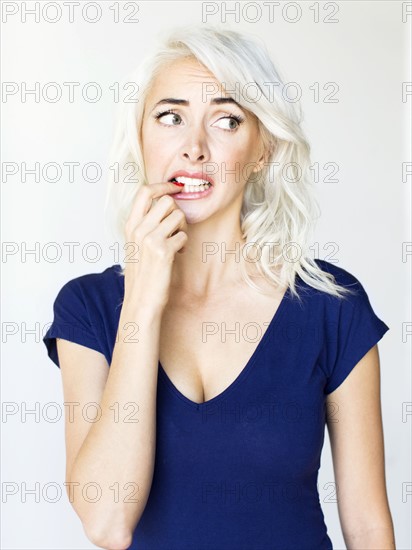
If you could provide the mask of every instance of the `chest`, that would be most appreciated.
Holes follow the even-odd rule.
[[[161,366],[172,383],[180,393],[195,403],[203,403],[221,394],[236,380],[258,348],[263,336],[277,313],[284,295],[284,291],[269,294],[247,293],[216,301],[206,306],[197,305],[187,300],[172,303],[165,308],[162,318],[160,337],[159,356]]]

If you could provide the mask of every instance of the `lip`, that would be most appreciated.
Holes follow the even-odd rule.
[[[202,199],[210,195],[213,191],[213,186],[210,186],[210,187],[203,191],[199,191],[189,192],[188,193],[182,192],[176,193],[172,195],[173,199],[186,201],[184,200],[191,200]]]
[[[209,175],[203,172],[190,172],[182,170],[180,170],[175,172],[169,177],[168,181],[169,181],[174,178],[181,176],[190,178],[199,179],[205,180],[211,183],[212,186],[214,186],[214,182],[213,178]]]

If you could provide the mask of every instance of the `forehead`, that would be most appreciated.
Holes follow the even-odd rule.
[[[216,94],[223,95],[224,91],[221,85],[210,71],[196,59],[189,58],[176,60],[161,69],[160,74],[156,76],[151,85],[150,94],[151,98],[157,99],[154,97],[167,91],[167,97],[174,97],[173,90],[179,90],[182,94],[182,87],[190,88],[192,90],[202,91],[203,88],[211,96]],[[205,83],[210,86],[204,88]],[[212,88],[209,84],[213,84]]]

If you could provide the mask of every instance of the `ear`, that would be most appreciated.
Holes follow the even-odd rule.
[[[260,151],[260,156],[258,161],[256,161],[256,164],[252,171],[254,172],[258,172],[262,170],[265,164],[269,162],[269,159],[273,151],[273,148],[272,143],[269,147],[269,149],[265,148],[262,142],[261,141],[262,145]]]

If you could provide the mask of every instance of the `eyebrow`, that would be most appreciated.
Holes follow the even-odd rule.
[[[188,100],[172,98],[166,98],[159,101],[153,106],[152,111],[159,105],[168,104],[178,105],[189,106],[190,102]],[[243,111],[242,107],[233,98],[229,97],[223,97],[219,98],[213,98],[210,102],[211,105],[216,104],[216,105],[227,104],[233,104]]]

